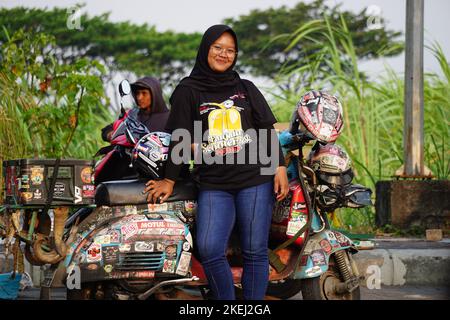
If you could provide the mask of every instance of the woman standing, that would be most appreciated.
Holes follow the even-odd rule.
[[[196,222],[197,230],[196,245],[211,289],[216,299],[235,300],[235,294],[232,274],[226,256],[226,251],[230,235],[235,223],[238,227],[244,263],[241,282],[245,299],[263,299],[267,287],[269,271],[268,252],[268,238],[275,192],[278,202],[288,194],[288,182],[281,149],[277,140],[279,152],[270,156],[277,161],[275,173],[269,174],[262,174],[263,165],[258,156],[258,161],[250,161],[252,147],[258,148],[260,132],[275,134],[273,125],[276,121],[265,99],[252,82],[240,78],[237,72],[232,69],[236,63],[238,51],[237,37],[233,30],[225,25],[214,25],[207,30],[203,36],[197,56],[195,65],[189,77],[184,78],[179,84],[172,95],[170,101],[172,106],[167,125],[168,130],[185,129],[194,137],[194,121],[201,123],[203,140],[197,141],[202,157],[209,157],[218,160],[207,165],[204,161],[195,165],[200,189]],[[155,202],[159,199],[162,203],[169,197],[182,166],[173,164],[172,146],[166,169],[165,179],[160,181],[149,181],[144,192],[149,192],[148,199]],[[270,144],[266,143],[258,153],[271,151]],[[256,137],[247,133],[250,128],[259,131]]]

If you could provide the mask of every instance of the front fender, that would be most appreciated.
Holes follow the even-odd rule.
[[[342,250],[349,250],[353,253],[358,252],[352,240],[343,234],[337,231],[327,230],[322,231],[313,235],[309,238],[303,253],[303,255],[298,268],[293,277],[295,279],[304,279],[317,277],[324,273],[328,270],[330,257],[336,252]]]
[[[148,213],[149,209],[144,211],[138,210],[132,210],[128,207],[114,207],[113,211],[108,207],[101,207],[92,219],[81,226],[74,240],[70,245],[65,263],[69,275],[75,267],[80,267],[81,277],[81,282],[99,281],[130,278],[154,279],[155,275],[169,277],[184,276],[187,272],[193,246],[193,239],[187,224],[181,221],[179,217],[173,212],[165,211]],[[124,213],[128,210],[129,214]]]

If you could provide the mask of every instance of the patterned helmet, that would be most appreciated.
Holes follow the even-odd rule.
[[[151,132],[139,140],[133,150],[132,163],[138,172],[140,174],[145,177],[155,179],[163,178],[165,163],[168,157],[168,152],[171,135],[164,132]]]
[[[313,91],[315,90],[305,93],[300,100],[293,115],[291,122],[291,133],[296,134],[292,131],[299,131],[306,135],[310,139],[319,141],[325,143],[334,142],[340,134],[343,128],[343,112],[342,105],[336,97],[321,91]]]
[[[353,178],[353,172],[351,168],[351,161],[348,155],[343,148],[335,144],[327,144],[323,146],[317,143],[307,158],[308,165],[315,171],[319,181],[329,184],[336,185],[345,185],[350,183]]]

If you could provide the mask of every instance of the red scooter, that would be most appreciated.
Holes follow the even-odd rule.
[[[141,123],[135,118],[134,113],[126,112],[123,107],[123,98],[131,93],[131,88],[127,80],[123,80],[119,85],[119,91],[121,98],[121,114],[117,120],[113,123],[113,132],[110,146],[105,147],[100,149],[95,156],[103,155],[103,158],[96,163],[94,170],[94,181],[96,185],[102,182],[106,181],[130,179],[139,177],[137,173],[131,165],[131,161],[132,151],[137,141],[150,132],[145,125]]]

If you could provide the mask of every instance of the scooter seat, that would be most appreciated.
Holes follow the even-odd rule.
[[[147,194],[142,194],[146,183],[149,180],[140,180],[134,179],[132,180],[127,180],[109,181],[101,183],[96,187],[95,201],[96,205],[103,206],[132,205],[147,204]],[[195,183],[191,180],[180,180],[175,183],[172,195],[168,198],[167,202],[171,202],[189,200],[196,200],[198,191]]]

